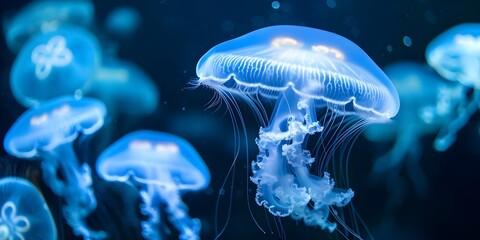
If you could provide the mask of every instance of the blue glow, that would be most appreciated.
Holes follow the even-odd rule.
[[[410,47],[411,47],[412,43],[412,39],[408,36],[404,36],[403,38],[403,42],[405,46]]]
[[[448,125],[459,102],[464,101],[464,88],[441,78],[427,65],[414,62],[398,62],[385,67],[384,71],[392,80],[400,96],[402,106],[397,116],[393,118],[393,122],[383,125],[373,125],[366,129],[364,133],[367,139],[377,142],[394,141],[393,146],[383,155],[376,160],[372,172],[378,177],[387,175],[391,181],[394,175],[392,171],[405,166],[412,183],[419,196],[425,197],[428,191],[426,176],[420,166],[419,162],[422,157],[421,138],[435,134],[443,127]]]
[[[10,80],[11,87],[13,94],[19,103],[27,107],[36,106],[42,102],[63,95],[81,95],[95,75],[96,69],[100,61],[100,50],[96,38],[90,33],[84,29],[70,26],[71,27],[63,27],[53,32],[37,34],[30,39],[21,50],[14,63],[11,71]]]
[[[103,62],[101,67],[97,71],[95,79],[92,83],[92,85],[88,95],[101,99],[107,106],[110,114],[114,115],[121,113],[136,115],[145,115],[153,112],[157,109],[159,100],[159,92],[152,80],[144,71],[132,63],[127,61],[111,59]]]
[[[129,37],[133,35],[138,28],[141,23],[141,17],[137,10],[131,7],[124,6],[122,7],[118,7],[113,10],[108,16],[106,20],[105,25],[106,29],[111,33],[115,34],[122,37]]]
[[[398,112],[399,104],[398,96],[391,82],[376,64],[357,46],[347,39],[335,34],[325,31],[306,27],[294,26],[273,26],[254,31],[250,33],[218,45],[209,50],[198,62],[196,71],[199,78],[198,83],[215,88],[222,87],[223,84],[232,79],[236,85],[227,91],[241,94],[257,92],[266,98],[275,99],[287,89],[291,88],[298,94],[315,100],[317,105],[330,105],[337,111],[345,113],[349,110],[344,107],[353,102],[353,111],[371,118],[386,119],[393,117]],[[303,79],[313,79],[308,81]]]
[[[199,239],[198,235],[201,228],[200,220],[188,216],[186,205],[181,201],[180,192],[201,190],[207,187],[210,182],[210,172],[200,156],[188,142],[181,138],[171,134],[145,130],[130,133],[120,139],[107,148],[98,158],[96,168],[99,176],[108,181],[132,182],[139,186],[141,196],[144,202],[142,206],[142,213],[149,216],[148,220],[142,223],[142,234],[148,239],[160,239],[160,214],[158,210],[161,203],[165,204],[169,220],[177,229],[180,233],[179,239]]]
[[[281,5],[280,6],[280,2],[276,1],[273,1],[271,4],[272,8],[275,9],[279,9]]]
[[[64,216],[76,235],[81,235],[87,238],[102,238],[105,234],[91,231],[86,225],[84,218],[96,208],[96,200],[91,187],[92,182],[90,169],[86,162],[81,166],[74,152],[72,144],[79,134],[90,135],[96,132],[103,124],[106,113],[105,105],[97,100],[85,98],[77,100],[72,97],[60,97],[52,100],[35,109],[29,109],[20,116],[7,133],[4,139],[4,148],[11,155],[16,157],[34,160],[42,159],[42,175],[46,184],[50,187],[53,192],[65,201],[63,212]],[[63,177],[58,177],[58,172],[62,173]]]
[[[43,1],[33,1],[14,16],[14,18],[8,21],[6,25],[6,41],[8,46],[13,52],[17,52],[30,37],[38,33],[45,33],[56,30],[61,26],[65,24],[75,25],[84,27],[89,25],[93,22],[94,16],[94,9],[92,3],[86,0],[70,0],[64,1],[47,0]]]
[[[335,148],[370,121],[383,121],[395,116],[399,108],[399,100],[397,92],[388,78],[371,59],[358,46],[341,36],[317,29],[295,26],[275,26],[261,29],[218,45],[209,50],[197,63],[197,74],[199,78],[194,84],[201,84],[216,90],[222,95],[235,94],[253,104],[260,95],[268,99],[276,99],[276,104],[267,126],[261,128],[256,142],[259,148],[259,154],[252,164],[253,177],[250,179],[257,185],[256,204],[266,207],[273,216],[290,216],[297,220],[302,220],[309,226],[319,226],[332,232],[337,226],[328,220],[331,206],[342,207],[349,203],[354,194],[351,189],[344,190],[334,187],[334,182],[325,168],[321,168],[320,177],[310,173],[310,168],[315,159],[305,147],[308,136],[321,133],[326,142],[317,145],[325,144],[326,153],[319,159],[329,161],[331,143]],[[353,124],[343,126],[345,132],[338,135],[329,130],[336,116],[354,115],[360,117],[360,121],[345,121]],[[334,113],[322,115],[323,127],[317,119],[317,113],[326,110]],[[326,136],[330,136],[335,139],[330,142]]]
[[[476,23],[468,23],[455,26],[442,33],[430,42],[426,50],[426,57],[428,64],[438,72],[443,78],[453,81],[458,81],[464,86],[473,88],[473,93],[471,97],[458,112],[457,117],[451,121],[449,125],[442,129],[434,143],[435,148],[439,151],[445,151],[455,142],[457,133],[461,129],[467,124],[470,118],[478,109],[478,105],[480,102],[480,72],[479,68],[480,62],[480,24]]]
[[[460,81],[463,85],[476,88],[480,88],[480,71],[477,69],[480,62],[478,58],[480,54],[480,23],[468,23],[458,25],[451,28],[442,33],[432,40],[427,47],[426,52],[426,57],[428,64],[438,72],[443,78],[453,81]]]
[[[12,239],[26,239],[49,240],[57,240],[57,233],[54,221],[47,205],[41,194],[32,183],[24,179],[13,177],[0,178],[0,239],[8,240]]]

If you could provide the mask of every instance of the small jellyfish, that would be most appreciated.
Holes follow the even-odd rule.
[[[38,33],[45,33],[57,30],[60,26],[67,24],[76,25],[82,27],[87,27],[93,22],[94,16],[94,8],[92,3],[87,0],[68,0],[64,1],[52,0],[46,0],[44,1],[34,1],[25,7],[11,19],[5,22],[6,33],[5,31],[7,45],[12,52],[16,52],[22,48],[23,44],[32,36]]]
[[[105,23],[105,27],[107,31],[119,37],[124,38],[128,38],[132,36],[138,28],[141,23],[141,17],[138,11],[131,7],[124,6],[122,7],[117,7],[108,15]]]
[[[364,132],[366,138],[374,142],[394,141],[393,145],[388,152],[376,160],[372,173],[376,180],[381,176],[386,177],[391,185],[398,184],[397,177],[399,171],[404,166],[418,196],[425,197],[428,190],[426,177],[419,163],[422,153],[421,138],[435,134],[454,117],[453,112],[458,103],[464,100],[464,87],[443,79],[432,69],[428,65],[415,62],[399,62],[385,66],[384,71],[394,84],[400,96],[401,107],[398,113],[389,124],[369,126]],[[392,189],[398,190],[393,185]]]
[[[20,158],[35,160],[41,160],[42,175],[45,182],[53,192],[64,200],[63,215],[76,235],[81,235],[86,239],[104,238],[104,232],[94,232],[86,226],[85,219],[96,207],[96,200],[91,186],[92,182],[90,168],[86,163],[80,165],[73,148],[73,142],[79,135],[86,136],[91,135],[97,131],[103,124],[106,111],[104,104],[98,100],[85,98],[77,100],[72,97],[60,97],[49,101],[34,109],[29,109],[20,116],[7,133],[4,140],[4,148],[10,155]]]
[[[15,177],[6,177],[0,179],[0,239],[5,240],[11,240],[16,239],[23,240],[27,239],[46,240],[57,240],[57,233],[54,221],[47,205],[41,194],[32,183],[24,179]]]
[[[95,76],[97,68],[100,62],[100,47],[95,37],[88,31],[78,27],[70,26],[65,26],[54,31],[46,33],[40,33],[32,37],[21,50],[12,67],[10,78],[10,83],[13,94],[17,101],[26,107],[34,107],[47,100],[64,95],[72,95],[81,96],[88,88]]]
[[[442,33],[430,42],[426,50],[426,57],[428,64],[438,72],[443,78],[453,81],[457,81],[467,88],[473,88],[473,95],[463,104],[457,110],[458,114],[457,118],[452,120],[450,124],[441,129],[440,132],[434,142],[435,149],[439,151],[445,151],[455,142],[457,133],[469,120],[472,115],[478,110],[480,101],[480,23],[465,23],[453,27]]]
[[[333,206],[342,207],[349,203],[354,194],[350,188],[346,190],[334,187],[334,182],[327,171],[328,161],[332,159],[332,153],[344,143],[351,141],[367,123],[386,121],[397,114],[399,107],[399,100],[397,92],[388,78],[363,50],[350,41],[336,34],[321,30],[298,26],[273,26],[254,31],[238,38],[219,44],[208,51],[197,63],[197,76],[200,78],[191,84],[201,85],[214,89],[224,100],[231,111],[240,111],[234,97],[244,100],[251,106],[263,125],[256,140],[260,152],[252,165],[253,175],[251,179],[257,186],[256,202],[267,209],[275,216],[290,216],[311,226],[318,226],[331,232],[336,228],[336,224],[327,219]],[[320,136],[315,148],[316,154],[321,160],[318,175],[310,173],[315,159],[306,148],[308,137],[316,134]],[[261,114],[267,112],[261,102],[275,101],[275,107],[268,121]]]
[[[146,115],[154,112],[157,108],[159,100],[159,91],[152,79],[141,69],[131,62],[117,59],[109,59],[102,63],[101,67],[97,69],[96,75],[89,92],[87,95],[95,97],[102,100],[107,106],[109,114],[114,116],[118,114],[139,115]]]
[[[141,207],[142,213],[148,216],[148,220],[142,223],[142,233],[146,239],[161,239],[159,206],[165,205],[169,220],[180,232],[179,239],[185,240],[199,239],[199,232],[201,228],[200,220],[189,216],[187,212],[188,208],[182,201],[180,197],[182,192],[200,190],[206,188],[210,181],[210,172],[200,156],[192,146],[182,138],[166,133],[144,130],[130,133],[120,139],[107,148],[99,157],[96,168],[99,176],[108,181],[116,181],[133,183],[140,188],[140,194],[144,203]]]

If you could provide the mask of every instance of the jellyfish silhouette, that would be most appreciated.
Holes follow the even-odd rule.
[[[401,189],[393,187],[399,182],[398,173],[405,165],[407,174],[416,190],[418,196],[425,197],[428,191],[427,179],[419,164],[422,154],[422,144],[420,140],[424,137],[437,134],[439,130],[454,118],[454,110],[459,103],[465,100],[464,87],[441,78],[435,71],[425,64],[414,62],[398,62],[386,66],[383,70],[394,84],[400,96],[401,107],[393,122],[382,125],[373,125],[367,128],[364,132],[365,137],[374,142],[394,141],[393,146],[383,155],[376,160],[372,170],[376,183],[379,177],[386,177],[387,185],[391,186],[393,192]]]
[[[57,240],[57,234],[54,221],[48,207],[39,191],[28,181],[24,179],[15,177],[6,177],[0,179],[0,239],[9,240],[17,239],[22,240],[28,239],[49,240]]]
[[[122,6],[116,8],[108,15],[105,23],[105,27],[108,32],[113,34],[121,38],[126,39],[132,36],[138,28],[141,23],[141,16],[139,12],[133,8],[128,6]]]
[[[154,112],[158,105],[159,99],[159,91],[149,76],[145,72],[135,65],[127,61],[116,59],[108,59],[103,62],[101,67],[97,69],[96,75],[88,95],[101,99],[106,105],[111,115],[123,114],[134,115],[145,115]]]
[[[76,235],[81,235],[86,239],[104,238],[104,232],[95,232],[88,228],[85,222],[85,217],[96,208],[96,200],[91,186],[92,182],[90,168],[86,163],[80,166],[71,143],[81,134],[85,136],[93,134],[102,126],[106,112],[105,106],[98,100],[85,98],[77,100],[72,97],[60,97],[47,102],[36,109],[30,109],[21,115],[6,134],[4,141],[4,148],[11,155],[21,158],[35,160],[41,160],[42,174],[44,180],[54,193],[64,199],[63,215]]]
[[[199,239],[198,235],[201,227],[200,219],[190,218],[187,212],[188,208],[182,201],[180,197],[182,192],[204,189],[210,183],[210,174],[207,167],[197,152],[186,140],[167,133],[143,130],[130,133],[120,139],[107,148],[99,157],[96,168],[99,176],[108,181],[130,182],[138,186],[144,203],[141,207],[142,213],[148,216],[148,220],[142,223],[142,235],[148,239],[161,239],[160,227],[161,223],[159,209],[162,203],[166,206],[169,220],[180,232],[179,239]]]
[[[480,101],[480,23],[467,23],[455,26],[442,33],[430,42],[426,50],[426,57],[428,64],[438,72],[443,78],[453,81],[457,81],[467,88],[473,88],[473,93],[470,99],[467,100],[465,104],[459,106],[458,112],[458,117],[448,125],[441,129],[437,137],[434,142],[435,149],[439,151],[445,151],[455,142],[457,134],[469,120],[472,115],[478,110]]]
[[[27,107],[38,106],[41,102],[64,95],[73,95],[82,96],[84,91],[88,88],[95,76],[100,60],[100,50],[99,45],[95,37],[88,31],[78,27],[70,26],[65,26],[54,31],[46,33],[41,33],[34,36],[27,42],[18,55],[12,67],[10,78],[11,87],[13,94],[19,103]]]
[[[260,152],[252,165],[253,175],[251,179],[257,186],[256,202],[275,216],[291,216],[295,219],[304,221],[306,225],[316,226],[333,231],[337,223],[327,220],[332,206],[342,207],[349,203],[354,194],[351,189],[344,190],[334,187],[334,182],[326,168],[334,150],[350,140],[366,123],[385,121],[394,116],[398,112],[399,100],[396,90],[388,78],[368,56],[363,50],[345,38],[330,32],[306,27],[294,26],[272,26],[255,31],[213,47],[197,63],[197,74],[199,78],[193,85],[203,85],[213,89],[223,98],[231,101],[233,110],[239,111],[233,97],[239,97],[247,102],[259,115],[265,112],[261,99],[274,100],[276,104],[268,123],[263,122],[256,140]],[[316,149],[320,159],[319,175],[311,174],[310,169],[315,160],[306,148],[308,137],[316,133],[320,135]],[[321,121],[317,121],[317,115],[321,117]]]
[[[33,1],[22,9],[10,20],[6,20],[5,27],[6,43],[11,51],[16,52],[21,49],[23,45],[29,38],[38,33],[45,33],[57,30],[60,26],[68,24],[83,27],[87,27],[93,22],[94,16],[94,8],[92,3],[87,0],[69,0],[65,1],[49,0],[43,1]]]

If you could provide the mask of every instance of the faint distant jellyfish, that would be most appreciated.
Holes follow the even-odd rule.
[[[98,68],[90,90],[88,95],[101,99],[106,105],[111,115],[123,114],[134,115],[146,115],[152,113],[157,109],[159,100],[159,91],[152,79],[141,69],[131,62],[117,59],[111,59],[103,62],[101,67]]]
[[[83,91],[87,91],[96,74],[97,68],[100,62],[100,50],[99,45],[95,37],[89,32],[81,28],[69,26],[69,27],[64,26],[55,31],[47,33],[41,33],[32,37],[24,46],[17,57],[12,67],[10,78],[10,83],[13,94],[19,103],[27,107],[37,106],[42,102],[63,95],[74,95],[81,96]]]
[[[394,84],[400,96],[401,107],[393,122],[382,125],[374,125],[367,128],[364,133],[367,139],[376,142],[394,141],[393,145],[386,154],[377,159],[373,167],[373,173],[377,180],[379,175],[387,176],[393,185],[397,184],[397,173],[405,165],[407,173],[418,195],[424,197],[428,190],[426,177],[419,163],[422,154],[421,139],[426,136],[436,134],[442,126],[446,125],[454,116],[453,112],[458,103],[464,101],[465,96],[464,87],[441,78],[427,65],[414,62],[398,62],[385,67],[384,71]]]
[[[8,131],[4,140],[4,148],[9,154],[20,158],[36,160],[41,160],[42,174],[45,182],[53,192],[64,200],[63,215],[76,235],[81,235],[86,239],[96,239],[104,237],[104,232],[94,232],[86,226],[85,219],[96,207],[96,200],[91,186],[92,182],[90,168],[86,163],[80,165],[75,154],[72,144],[80,134],[86,136],[93,134],[103,125],[106,109],[102,102],[94,99],[85,98],[77,100],[72,97],[60,97],[45,103],[34,109],[30,109],[21,115]]]
[[[180,197],[182,192],[200,190],[206,188],[210,181],[210,172],[200,156],[192,146],[182,138],[166,133],[145,130],[133,132],[123,137],[114,143],[103,152],[98,159],[96,168],[99,176],[108,181],[130,182],[138,186],[144,203],[141,207],[142,213],[148,216],[148,220],[142,223],[142,232],[144,237],[148,239],[160,239],[160,216],[159,207],[164,203],[170,221],[180,233],[179,239],[199,239],[199,232],[202,226],[199,219],[188,217],[188,208],[182,201]]]
[[[40,192],[36,189],[34,185],[25,179],[13,177],[0,178],[0,239],[5,240],[11,240],[15,239],[24,240],[32,239],[45,240],[57,240],[57,233],[54,221],[47,205]]]
[[[7,19],[5,22],[5,32],[7,44],[11,51],[18,52],[29,38],[38,33],[45,33],[55,31],[61,26],[66,24],[75,25],[82,27],[87,27],[93,22],[94,14],[94,8],[92,3],[87,0],[69,0],[65,1],[49,0],[43,1],[34,1],[29,4],[18,12],[12,19]]]
[[[431,41],[426,50],[426,57],[428,64],[438,72],[443,77],[452,81],[457,81],[466,87],[473,88],[473,93],[471,98],[464,105],[459,106],[457,118],[440,130],[440,132],[435,140],[434,145],[435,149],[439,151],[445,151],[455,142],[457,133],[469,120],[472,115],[478,110],[480,101],[480,23],[468,23],[455,26],[444,32]]]
[[[131,37],[135,32],[138,28],[141,23],[141,17],[137,10],[131,7],[125,6],[121,7],[116,7],[108,16],[105,23],[105,27],[107,31],[119,37],[126,38]]]
[[[256,197],[257,204],[265,207],[275,216],[291,216],[295,219],[302,220],[308,225],[316,226],[333,231],[337,225],[327,219],[332,206],[346,206],[354,195],[351,189],[346,190],[334,188],[334,182],[326,171],[331,154],[343,142],[348,142],[367,122],[384,121],[396,115],[399,107],[399,100],[396,90],[388,78],[360,48],[345,38],[329,32],[311,28],[296,26],[274,26],[261,29],[218,45],[209,50],[199,61],[197,65],[198,81],[192,84],[203,85],[215,89],[222,98],[232,100],[235,95],[248,102],[258,114],[265,111],[258,99],[276,100],[274,111],[266,125],[260,128],[259,136],[256,140],[260,153],[252,164],[253,175],[251,179],[258,187]],[[310,174],[311,166],[315,160],[306,149],[307,137],[316,133],[320,135],[317,145],[317,155],[322,154],[319,172],[324,176]],[[317,110],[322,120],[317,122]],[[334,123],[337,117],[340,122]],[[238,111],[237,107],[231,107]]]

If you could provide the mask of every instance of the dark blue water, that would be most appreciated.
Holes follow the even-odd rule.
[[[225,193],[217,207],[217,195],[233,161],[234,149],[232,123],[224,106],[218,110],[205,108],[214,91],[203,88],[192,90],[185,89],[188,82],[196,77],[195,69],[198,59],[214,45],[262,27],[282,24],[301,25],[330,31],[346,37],[357,44],[381,67],[394,62],[405,60],[425,62],[424,54],[426,46],[435,36],[455,25],[468,22],[480,22],[480,2],[469,0],[450,1],[438,0],[379,0],[367,1],[337,0],[334,8],[329,7],[326,0],[280,1],[280,9],[272,9],[272,1],[256,0],[231,1],[155,0],[113,1],[93,1],[95,9],[95,21],[90,30],[103,40],[116,44],[119,58],[126,59],[135,63],[151,76],[160,92],[159,108],[152,114],[138,118],[121,115],[106,122],[114,130],[112,139],[116,139],[133,130],[150,129],[178,134],[191,142],[202,156],[212,173],[212,181],[209,190],[185,194],[184,199],[190,210],[189,214],[202,220],[201,239],[213,239],[215,235],[215,215],[219,217],[219,225],[229,224],[219,239],[355,239],[352,235],[345,235],[344,227],[331,234],[320,229],[306,226],[289,218],[274,219],[254,202],[255,187],[249,180],[246,166],[258,153],[254,141],[260,127],[248,106],[240,103],[248,131],[249,152],[243,147],[234,169],[235,177],[227,179]],[[417,196],[404,168],[396,170],[401,180],[387,187],[385,178],[371,178],[370,171],[378,150],[387,149],[389,143],[375,145],[360,137],[353,146],[348,165],[343,165],[343,173],[348,166],[348,186],[355,191],[354,203],[358,216],[344,216],[347,226],[354,227],[356,221],[360,233],[364,238],[391,239],[480,239],[480,199],[478,170],[480,166],[480,114],[476,113],[465,127],[459,132],[457,141],[447,152],[437,152],[430,147],[435,136],[424,137],[423,154],[420,164],[428,180],[428,191],[423,198]],[[141,218],[138,207],[140,201],[133,191],[126,194],[121,184],[106,184],[94,176],[94,188],[100,205],[87,221],[94,228],[108,231],[112,239],[141,239],[139,223]],[[28,178],[39,187],[54,215],[60,239],[74,239],[70,228],[62,221],[60,200],[42,183],[38,164],[10,157],[2,148],[0,152],[0,177],[14,175]],[[2,36],[0,43],[0,134],[2,138],[18,116],[26,109],[13,98],[9,84],[9,73],[16,55],[8,49]],[[117,6],[131,6],[141,14],[141,25],[130,38],[116,38],[104,30],[104,22],[111,11]],[[2,0],[0,4],[1,17],[7,19],[30,2]],[[94,136],[91,152],[83,153],[89,159],[95,159],[103,148],[102,134]],[[175,239],[177,232],[173,229],[171,234],[161,229],[171,239]],[[253,217],[266,232],[262,234]],[[181,121],[199,116],[198,121]],[[174,229],[168,222],[164,228]],[[227,215],[231,206],[231,211],[227,221]]]

